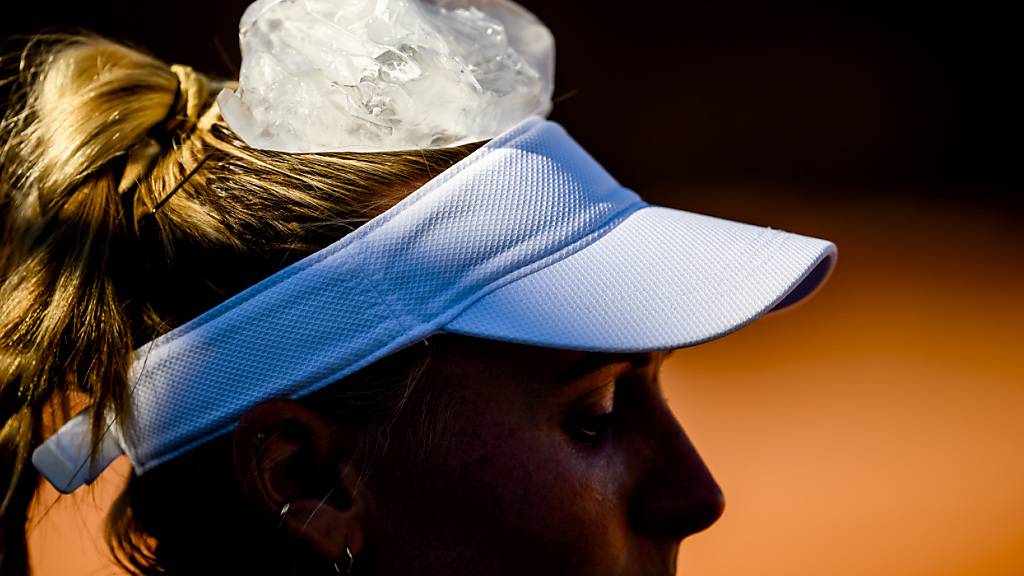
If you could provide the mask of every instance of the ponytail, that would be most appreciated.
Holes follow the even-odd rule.
[[[43,414],[51,415],[57,424],[68,417],[68,399],[85,396],[95,407],[94,433],[100,430],[104,412],[123,405],[128,392],[127,376],[133,343],[133,327],[124,304],[130,296],[114,279],[128,273],[128,228],[134,214],[126,214],[121,198],[126,178],[139,177],[154,160],[150,138],[162,123],[178,124],[179,75],[162,63],[135,50],[95,37],[38,38],[18,55],[16,75],[9,80],[11,93],[0,131],[0,312],[0,574],[28,574],[25,534],[27,511],[39,479],[30,462],[31,451],[44,439]]]
[[[12,59],[11,97],[0,125],[0,497],[0,575],[27,574],[25,531],[27,511],[39,479],[29,457],[44,437],[70,416],[70,404],[93,405],[93,439],[100,439],[106,416],[116,416],[131,433],[128,373],[133,349],[294,261],[329,244],[389,208],[434,176],[469,155],[480,143],[449,148],[371,153],[289,154],[250,148],[224,123],[212,101],[216,86],[187,67],[168,65],[128,47],[89,35],[39,39]],[[200,561],[179,551],[216,548],[215,527],[180,526],[160,511],[174,505],[217,500],[208,478],[188,477],[192,492],[184,485],[169,505],[167,493],[127,490],[108,516],[108,542],[116,560],[131,573],[161,572],[164,567]],[[252,573],[262,573],[264,550],[248,551]]]

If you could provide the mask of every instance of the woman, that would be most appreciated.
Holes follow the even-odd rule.
[[[722,512],[722,494],[659,393],[658,369],[671,350],[713,339],[807,295],[824,280],[835,258],[829,242],[648,205],[620,185],[560,128],[540,117],[550,106],[551,38],[533,17],[507,1],[449,8],[405,2],[263,2],[242,17],[243,63],[240,85],[226,86],[106,40],[90,37],[55,38],[30,47],[22,59],[21,90],[4,123],[0,316],[2,339],[3,574],[26,573],[23,526],[39,472],[65,492],[93,480],[113,458],[127,453],[135,472],[109,517],[108,541],[122,567],[138,574],[673,574],[679,542],[713,523]]]

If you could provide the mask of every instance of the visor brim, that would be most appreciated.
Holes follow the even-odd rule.
[[[546,347],[607,352],[640,352],[693,346],[725,335],[774,310],[787,307],[807,298],[827,280],[836,260],[836,246],[829,241],[660,206],[646,206],[630,215],[598,240],[563,259],[485,295],[444,326],[444,331],[470,336]]]

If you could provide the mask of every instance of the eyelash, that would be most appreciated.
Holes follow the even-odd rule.
[[[568,432],[574,441],[583,446],[596,447],[604,443],[612,429],[621,422],[622,416],[618,403],[613,401],[611,410],[599,413],[586,413],[587,409],[593,406],[586,407],[581,415],[571,418],[567,425]]]
[[[577,443],[587,446],[597,446],[603,444],[611,431],[620,422],[620,413],[614,411],[601,414],[576,418],[570,425],[570,434]]]

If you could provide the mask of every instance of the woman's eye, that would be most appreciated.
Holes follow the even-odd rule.
[[[612,430],[621,420],[621,411],[616,400],[619,376],[616,376],[605,384],[592,390],[580,399],[566,421],[565,427],[571,439],[579,445],[590,447],[602,444]]]
[[[592,446],[598,445],[604,441],[613,427],[617,424],[619,417],[617,412],[612,411],[604,413],[579,417],[572,420],[569,424],[569,433],[576,442],[583,445]]]

